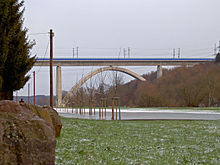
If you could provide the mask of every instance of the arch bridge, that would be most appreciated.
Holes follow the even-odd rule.
[[[213,58],[54,58],[53,61],[53,66],[57,66],[56,94],[56,102],[57,106],[63,105],[62,104],[62,91],[61,70],[61,66],[109,66],[107,67],[101,68],[96,70],[96,71],[90,73],[85,77],[78,82],[71,90],[73,94],[83,83],[96,74],[97,74],[103,71],[112,70],[119,71],[125,73],[138,79],[142,81],[144,81],[143,77],[129,70],[122,68],[117,67],[120,66],[157,66],[157,78],[161,77],[162,75],[162,66],[189,66],[198,64],[203,63],[211,63],[215,61],[215,59]],[[36,66],[49,66],[50,64],[50,59],[46,58],[37,58],[35,65]],[[68,95],[69,97],[71,96],[70,91]]]
[[[99,73],[106,71],[118,71],[129,75],[141,81],[146,81],[143,77],[132,71],[124,68],[119,67],[115,67],[111,66],[109,67],[105,67],[97,69],[91,72],[84,77],[75,85],[74,85],[64,98],[64,102],[66,102],[67,99],[72,97],[77,91],[86,81],[94,76]],[[58,97],[57,104],[60,105],[63,103],[61,101],[62,95],[58,95]],[[60,88],[59,90],[61,90]]]

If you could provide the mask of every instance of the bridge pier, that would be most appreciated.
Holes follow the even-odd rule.
[[[62,107],[62,86],[61,71],[61,66],[57,66],[56,71],[56,107]]]
[[[157,68],[157,79],[161,77],[162,75],[162,65],[158,65]]]

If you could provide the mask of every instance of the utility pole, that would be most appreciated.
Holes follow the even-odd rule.
[[[35,70],[33,73],[33,89],[34,101],[34,106],[35,104]]]
[[[178,58],[180,58],[180,48],[178,48]]]
[[[214,48],[214,54],[216,57],[217,53],[217,48],[215,43]]]
[[[50,31],[50,105],[53,109],[53,40],[54,34],[51,28]]]
[[[16,90],[16,102],[18,102],[18,92]]]
[[[75,53],[74,48],[73,47],[73,59],[75,55],[74,53]]]
[[[30,83],[28,83],[28,104],[30,104]]]
[[[175,58],[175,47],[173,50],[173,58]]]

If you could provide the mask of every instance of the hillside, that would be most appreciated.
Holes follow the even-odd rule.
[[[51,96],[40,95],[36,95],[35,100],[36,104],[41,106],[45,105],[49,105],[50,97]],[[21,101],[19,100],[23,99],[23,101],[27,103],[28,101],[28,96],[18,96],[17,99],[15,95],[14,97],[14,101]],[[33,104],[34,102],[34,97],[32,96],[30,96],[30,103]],[[54,97],[54,105],[55,103],[55,95]]]
[[[143,76],[147,79],[147,82],[142,82],[134,80],[126,84],[120,86],[119,90],[119,94],[121,99],[121,104],[125,106],[151,107],[171,107],[169,106],[178,107],[186,107],[209,106],[218,106],[220,101],[220,65],[214,64],[200,64],[193,67],[179,67],[168,70],[164,69],[162,78],[156,79],[156,72],[152,72]]]

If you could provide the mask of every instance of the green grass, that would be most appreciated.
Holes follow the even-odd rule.
[[[57,138],[56,155],[56,164],[68,165],[69,164],[220,164],[220,121],[101,121],[93,120],[71,119],[62,118],[63,128],[62,127],[61,137]]]

